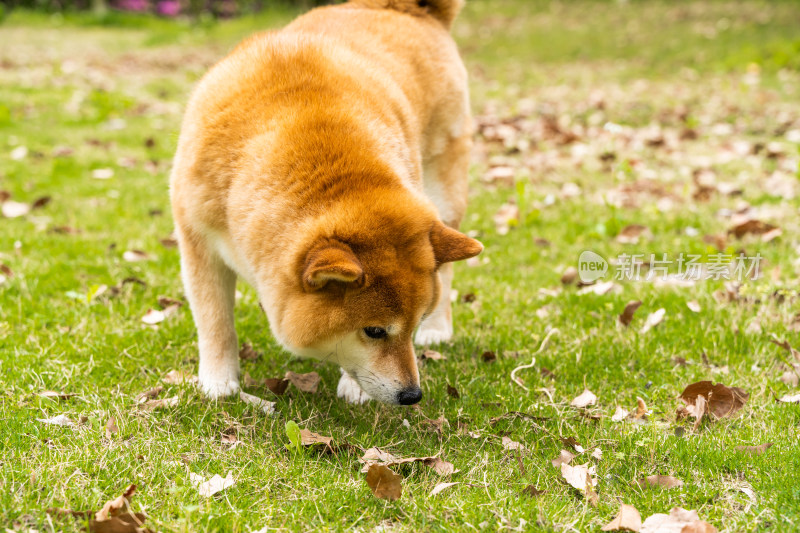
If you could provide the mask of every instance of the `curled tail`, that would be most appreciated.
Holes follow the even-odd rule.
[[[430,16],[439,21],[449,30],[453,22],[463,5],[464,0],[350,0],[350,3],[370,8],[383,9],[390,9],[416,16]]]

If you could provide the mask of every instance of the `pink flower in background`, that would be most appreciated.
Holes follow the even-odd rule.
[[[157,3],[156,10],[158,14],[169,17],[173,17],[179,14],[181,9],[179,0],[162,0]]]

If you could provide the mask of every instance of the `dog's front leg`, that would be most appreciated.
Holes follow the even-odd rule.
[[[197,330],[199,351],[199,380],[202,391],[210,398],[216,398],[233,394],[239,391],[239,373],[238,342],[235,329],[233,312],[234,308],[236,275],[214,251],[210,250],[204,238],[191,234],[181,235],[179,231],[182,276],[186,293],[193,315]]]

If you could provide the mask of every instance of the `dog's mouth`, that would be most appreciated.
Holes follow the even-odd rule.
[[[422,392],[419,386],[398,387],[389,385],[385,381],[378,377],[355,371],[349,373],[362,389],[365,392],[372,398],[383,403],[394,405],[412,405],[418,403],[422,397]]]

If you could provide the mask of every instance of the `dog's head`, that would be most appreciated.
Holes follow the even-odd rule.
[[[465,259],[479,254],[483,247],[478,241],[444,225],[426,211],[400,216],[370,210],[367,216],[356,216],[343,228],[341,224],[317,235],[298,256],[294,273],[295,290],[289,290],[279,317],[283,343],[296,354],[330,361],[341,365],[373,399],[392,404],[413,404],[422,398],[412,336],[421,320],[435,308],[440,296],[439,266],[445,263]]]

